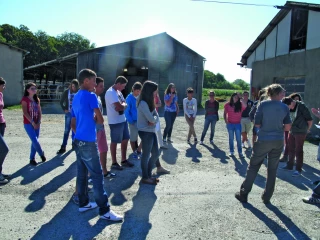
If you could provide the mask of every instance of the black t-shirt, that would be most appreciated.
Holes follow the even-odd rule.
[[[246,117],[245,118],[249,117],[249,114],[252,107],[254,103],[252,102],[254,101],[248,100],[246,109],[242,112],[242,117]]]

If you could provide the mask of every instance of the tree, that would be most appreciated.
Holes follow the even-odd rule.
[[[66,32],[62,34],[57,36],[56,40],[60,43],[57,45],[59,51],[59,55],[60,57],[68,55],[89,49],[91,49],[95,47],[95,43],[90,45],[90,41],[86,38],[76,33],[68,33]]]
[[[204,88],[213,88],[215,77],[216,79],[216,75],[212,72],[207,70],[204,70],[204,82],[203,84]]]
[[[250,85],[248,83],[241,79],[237,79],[232,83],[235,85],[241,86],[239,87],[243,90],[249,90]]]

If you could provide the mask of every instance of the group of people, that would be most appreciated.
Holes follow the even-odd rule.
[[[260,98],[256,102],[252,102],[247,91],[241,93],[234,93],[224,107],[224,112],[223,116],[229,136],[229,156],[234,157],[234,135],[236,139],[239,158],[244,157],[242,150],[246,143],[249,148],[253,147],[252,154],[245,179],[235,197],[242,202],[247,202],[248,196],[258,172],[264,160],[268,158],[268,173],[266,187],[262,195],[263,203],[269,203],[274,190],[277,170],[281,154],[284,149],[284,155],[280,161],[287,161],[287,165],[281,169],[293,170],[294,161],[296,157],[296,170],[292,176],[299,176],[302,170],[303,162],[303,143],[312,125],[311,113],[298,95],[285,96],[285,91],[279,84],[272,84],[259,92]],[[132,86],[132,91],[125,99],[121,91],[125,89],[128,81],[125,77],[119,76],[105,94],[105,100],[108,123],[110,130],[110,144],[112,163],[110,170],[122,170],[126,167],[134,167],[134,162],[127,160],[127,147],[129,140],[133,154],[133,159],[140,159],[142,175],[140,183],[145,184],[157,185],[160,180],[151,173],[155,164],[158,174],[167,174],[171,172],[161,166],[159,158],[161,148],[166,150],[168,142],[172,142],[171,136],[175,120],[179,112],[178,95],[174,84],[170,83],[165,91],[164,98],[164,110],[165,128],[162,136],[158,110],[162,103],[158,91],[158,85],[154,82],[148,80],[143,83],[137,82]],[[76,151],[77,163],[77,174],[76,189],[73,197],[76,197],[80,213],[98,207],[100,218],[113,221],[121,221],[123,217],[111,210],[103,183],[103,178],[115,177],[116,173],[107,170],[107,159],[108,145],[104,123],[102,102],[100,96],[104,91],[104,80],[93,71],[89,69],[84,69],[79,72],[78,80],[73,80],[69,88],[63,93],[60,104],[65,113],[65,129],[62,144],[57,154],[65,153],[70,132],[72,129],[72,148]],[[38,140],[42,116],[40,102],[37,96],[37,86],[32,82],[25,85],[24,95],[21,101],[24,127],[31,141],[30,164],[34,166],[38,164],[35,158],[37,152],[42,162],[46,161],[45,154]],[[219,119],[219,103],[215,98],[215,91],[209,91],[209,99],[205,101],[205,119],[200,144],[204,144],[204,140],[208,129],[211,124],[211,130],[209,141],[213,144],[216,123]],[[194,126],[197,113],[197,101],[193,96],[194,91],[191,87],[186,90],[187,97],[183,99],[184,116],[189,127],[187,141],[190,145],[192,135],[194,142],[198,142]],[[9,150],[3,138],[6,125],[2,110],[4,105],[2,93],[5,87],[5,80],[0,77],[0,184],[9,182],[10,175],[2,173],[2,164]],[[302,199],[308,203],[320,203],[320,185],[318,181],[312,196]],[[93,185],[95,202],[89,202],[88,191],[88,182],[89,178]],[[116,161],[117,144],[121,144],[121,162]],[[312,113],[320,119],[320,109],[312,109]],[[252,131],[252,145],[247,135]],[[317,160],[320,160],[320,146]]]

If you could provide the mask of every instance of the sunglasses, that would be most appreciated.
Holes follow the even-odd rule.
[[[38,89],[34,87],[30,87],[30,90],[34,90],[33,91]]]

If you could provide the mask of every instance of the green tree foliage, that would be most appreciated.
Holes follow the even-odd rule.
[[[225,79],[224,75],[220,74],[221,73],[214,74],[213,72],[206,70],[204,72],[204,81],[203,86],[204,88],[221,89],[225,89],[244,90],[248,90],[249,88],[249,84],[247,84],[244,80],[238,79],[232,83],[231,83]]]
[[[17,28],[8,24],[0,25],[0,42],[4,42],[17,47],[27,50],[30,54],[26,55],[24,62],[24,67],[26,67],[48,61],[74,53],[90,49],[95,48],[95,44],[90,42],[88,39],[76,33],[68,33],[66,32],[56,37],[50,36],[45,32],[40,30],[34,33],[31,32],[27,26],[21,25]]]
[[[237,79],[232,83],[241,87],[241,89],[246,90],[248,90],[250,85],[248,83],[241,79]]]

